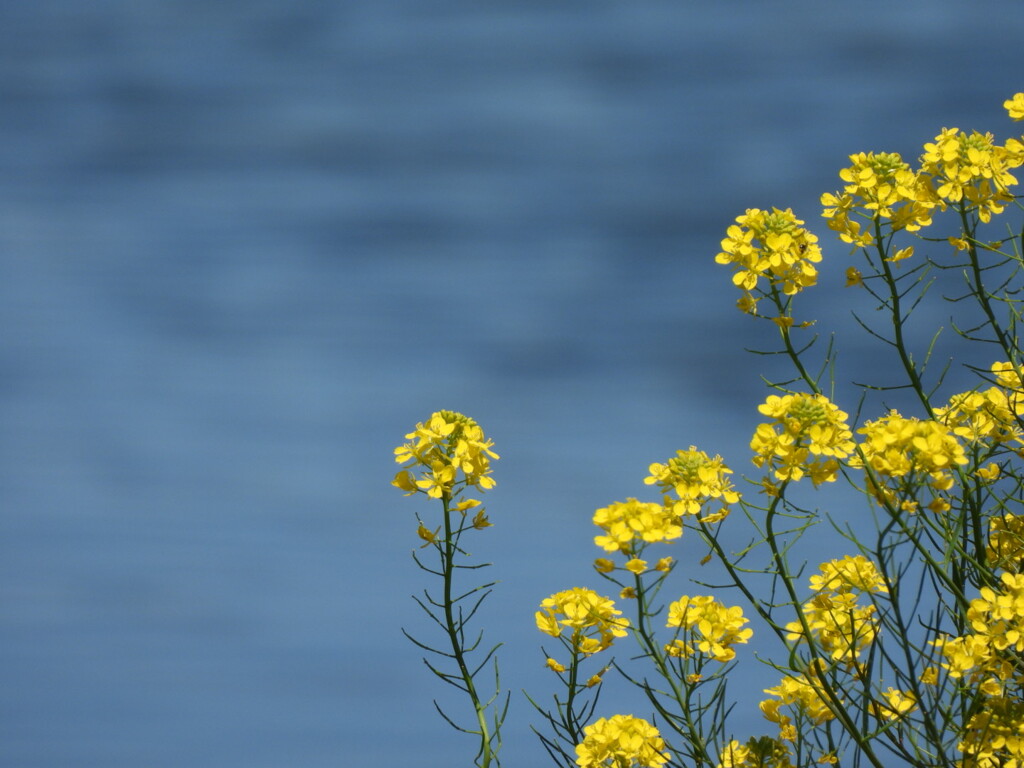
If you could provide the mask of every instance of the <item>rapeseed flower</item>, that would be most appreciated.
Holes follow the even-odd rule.
[[[953,128],[942,130],[932,143],[925,143],[921,163],[921,171],[928,176],[941,206],[964,203],[967,207],[976,209],[982,222],[988,222],[993,214],[999,214],[1014,197],[1009,188],[1017,183],[1017,179],[1010,171],[1024,163],[1020,142],[1012,140],[1005,146],[995,144],[991,133],[982,134],[976,131],[969,134]]]
[[[720,456],[710,457],[692,445],[687,451],[679,451],[664,463],[654,463],[649,466],[649,476],[643,480],[645,484],[656,484],[664,493],[664,506],[678,516],[700,514],[703,506],[711,500],[720,500],[727,505],[736,503],[741,496],[726,477],[733,472],[724,463]],[[726,515],[722,514],[712,519],[720,519]],[[675,498],[670,497],[674,492]],[[728,511],[723,507],[722,512]]]
[[[745,292],[738,305],[745,312],[752,313],[756,311],[756,294],[767,295],[776,289],[788,297],[817,283],[817,270],[814,265],[822,259],[817,237],[801,226],[805,223],[796,217],[790,209],[766,211],[758,209],[749,209],[736,219],[736,223],[727,229],[727,237],[721,241],[721,252],[716,255],[716,263],[734,265],[733,283]]]
[[[656,503],[641,502],[633,497],[624,502],[615,502],[607,507],[596,510],[593,517],[594,524],[603,529],[604,533],[595,537],[595,544],[608,552],[619,551],[623,553],[633,552],[637,541],[648,543],[676,539],[682,535],[682,529],[676,512]]]
[[[1019,121],[1024,120],[1024,93],[1016,93],[1012,98],[1005,101],[1003,105],[1012,120]]]
[[[732,660],[735,656],[734,644],[746,644],[754,632],[743,626],[750,621],[743,617],[742,608],[738,606],[728,607],[716,601],[710,596],[683,596],[670,605],[667,626],[682,631],[684,639],[677,639],[664,647],[669,656],[688,657],[698,652],[716,661],[723,662]]]
[[[583,728],[584,739],[576,748],[577,757],[576,764],[582,768],[659,768],[669,760],[665,743],[657,729],[646,720],[628,715],[614,715],[610,718],[602,718]]]
[[[413,432],[406,435],[407,442],[394,450],[396,462],[406,467],[395,476],[392,484],[409,494],[421,492],[432,498],[451,498],[457,485],[472,486],[483,492],[494,486],[495,482],[491,476],[490,460],[500,458],[491,450],[493,443],[485,438],[483,431],[475,421],[462,414],[450,411],[437,411],[427,422],[418,424]],[[476,505],[463,501],[462,511]]]
[[[857,433],[865,435],[861,446],[863,461],[856,456],[850,458],[851,466],[866,466],[882,480],[893,479],[900,481],[912,474],[920,473],[927,476],[929,485],[936,490],[947,490],[953,483],[952,471],[956,466],[968,463],[963,447],[950,427],[938,420],[922,420],[902,416],[893,409],[887,416],[866,423]],[[889,495],[884,489],[874,488],[875,495],[886,499]]]
[[[597,653],[611,646],[615,638],[626,636],[629,619],[620,617],[622,612],[616,609],[612,600],[586,588],[571,588],[554,594],[541,602],[540,609],[534,616],[539,630],[556,638],[561,638],[567,629],[569,633],[568,642],[573,649],[585,655]]]
[[[869,222],[883,220],[887,221],[893,230],[916,231],[931,224],[931,211],[935,204],[931,191],[924,180],[896,153],[862,153],[850,155],[852,165],[839,171],[839,176],[846,184],[841,192],[822,194],[823,214],[830,228],[837,232],[843,241],[863,248],[874,243],[874,227],[863,228],[857,217]],[[902,253],[904,257],[911,255],[912,251]]]
[[[839,469],[838,459],[847,458],[854,449],[852,434],[847,424],[847,415],[821,394],[794,394],[782,396],[771,395],[759,408],[759,412],[772,418],[772,422],[758,425],[749,447],[755,452],[754,465],[773,469],[775,479],[784,481],[801,479],[806,473],[816,486],[823,482],[833,482]]]

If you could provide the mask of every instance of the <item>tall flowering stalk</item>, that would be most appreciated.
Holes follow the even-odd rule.
[[[444,670],[424,657],[424,662],[437,677],[466,694],[473,705],[475,726],[461,727],[435,702],[435,706],[446,721],[458,730],[478,737],[479,745],[475,763],[483,768],[499,764],[500,729],[507,710],[508,696],[502,701],[496,653],[500,643],[486,651],[481,660],[470,661],[470,655],[481,648],[482,634],[472,641],[467,640],[467,625],[493,587],[494,581],[467,588],[455,584],[456,571],[484,567],[462,563],[469,555],[460,545],[462,536],[470,531],[485,529],[491,525],[479,500],[468,497],[468,493],[486,491],[494,486],[490,461],[498,457],[478,424],[467,416],[451,411],[438,411],[405,437],[407,442],[395,449],[395,460],[404,467],[395,476],[392,484],[410,495],[422,494],[441,503],[441,520],[426,522],[417,512],[418,536],[424,542],[420,548],[432,548],[438,559],[438,567],[426,566],[414,550],[413,559],[424,572],[442,579],[442,592],[439,599],[424,589],[423,598],[414,597],[419,606],[442,628],[446,636],[447,648],[438,649],[405,633],[416,645],[431,654],[454,663],[454,671]],[[494,658],[494,693],[485,700],[479,692],[477,676]]]

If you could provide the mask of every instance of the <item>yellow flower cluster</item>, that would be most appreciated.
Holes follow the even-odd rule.
[[[794,706],[804,713],[815,725],[834,719],[834,714],[826,702],[819,674],[825,669],[820,659],[814,659],[811,664],[807,673],[796,676],[784,676],[779,685],[763,691],[779,698],[762,701],[760,707],[764,716],[770,721],[778,723],[784,732],[791,731],[791,718],[779,711],[781,706]]]
[[[815,593],[802,607],[804,620],[817,647],[830,654],[832,660],[854,663],[862,650],[875,640],[877,631],[876,607],[872,604],[862,605],[857,602],[861,594],[889,592],[875,565],[861,555],[823,563],[820,567],[821,574],[810,577],[810,584]],[[794,621],[786,625],[787,639],[794,641],[807,640],[802,622]]]
[[[874,241],[874,230],[862,231],[860,222],[850,218],[853,213],[869,220],[885,219],[890,222],[892,230],[914,231],[931,224],[931,211],[935,205],[934,196],[928,184],[897,153],[860,153],[849,156],[853,165],[840,171],[839,176],[846,184],[843,191],[822,195],[823,214],[832,230],[836,231],[844,242],[866,247]]]
[[[971,601],[967,613],[967,619],[973,632],[957,638],[936,640],[946,658],[945,666],[953,678],[967,677],[973,681],[985,680],[990,686],[993,681],[1004,683],[1018,675],[1014,662],[1024,650],[1024,574],[1003,573],[1001,577],[1002,588],[999,592],[989,587],[981,588],[979,598]]]
[[[495,486],[495,482],[491,476],[490,459],[500,458],[491,449],[493,442],[485,438],[483,431],[473,419],[453,411],[440,411],[433,414],[428,422],[417,424],[414,432],[406,435],[407,442],[394,450],[396,462],[408,468],[397,473],[392,484],[409,494],[421,492],[432,498],[451,498],[454,489],[460,482],[483,491]],[[418,475],[414,474],[419,467],[423,468]]]
[[[648,485],[657,484],[664,494],[664,507],[679,516],[700,514],[702,508],[708,501],[720,499],[726,505],[736,503],[740,497],[727,477],[732,471],[724,463],[720,456],[710,457],[692,445],[687,451],[679,451],[664,463],[654,463],[649,466],[649,476],[643,481]],[[713,522],[721,519],[728,514],[727,506],[700,519],[704,522]],[[670,498],[673,492],[676,499]]]
[[[1016,93],[1013,98],[1005,101],[1003,105],[1012,120],[1019,121],[1024,120],[1024,93]]]
[[[969,442],[988,442],[1001,445],[1009,443],[1024,444],[1024,436],[1019,423],[1024,414],[1024,390],[1019,369],[1007,362],[996,362],[989,368],[996,379],[996,385],[981,391],[969,391],[952,396],[946,407],[935,410],[935,417],[950,427],[956,435]]]
[[[989,522],[989,537],[986,555],[990,565],[1007,571],[1016,572],[1024,569],[1024,516],[1007,513],[1000,517],[992,517]]]
[[[718,662],[726,662],[735,658],[734,644],[746,644],[753,633],[752,629],[742,627],[750,621],[743,617],[742,608],[738,606],[728,607],[716,601],[710,596],[683,596],[669,605],[667,627],[683,630],[684,637],[665,646],[665,651],[671,656],[688,657],[698,652]]]
[[[1017,697],[997,696],[986,701],[985,707],[971,717],[967,724],[962,740],[958,744],[958,749],[968,757],[960,765],[981,768],[1018,768],[1024,764],[1024,702]]]
[[[665,743],[657,729],[646,720],[628,715],[615,715],[607,719],[602,718],[584,728],[584,741],[576,746],[577,764],[581,768],[659,768],[669,760]]]
[[[794,394],[782,396],[771,395],[758,409],[760,413],[770,417],[773,421],[758,426],[750,444],[751,450],[755,452],[754,465],[771,469],[778,480],[800,480],[806,473],[816,486],[823,482],[833,482],[839,469],[838,459],[848,457],[855,448],[851,432],[847,424],[847,415],[821,394]]]
[[[594,537],[595,544],[608,552],[619,551],[623,553],[633,552],[634,542],[638,539],[648,543],[679,538],[682,534],[682,528],[677,514],[660,504],[640,502],[633,497],[624,502],[615,502],[607,507],[596,510],[593,517],[593,523],[603,529],[604,534]]]
[[[616,638],[626,636],[629,623],[628,618],[620,618],[621,612],[615,608],[612,600],[585,588],[573,588],[552,595],[541,602],[540,609],[535,615],[536,623],[539,630],[554,637],[560,637],[565,629],[571,630],[569,641],[572,647],[585,655],[590,655],[608,648]]]
[[[932,143],[926,143],[921,160],[923,173],[930,176],[941,205],[965,201],[968,207],[976,208],[980,219],[987,223],[993,214],[1001,213],[1006,203],[1014,200],[1009,188],[1018,182],[1009,170],[1024,164],[1024,145],[1012,138],[1003,147],[994,143],[992,134],[973,132],[969,134],[952,127],[942,130]]]
[[[733,283],[745,292],[738,305],[745,311],[754,314],[756,306],[755,290],[763,296],[776,289],[787,296],[796,294],[804,288],[815,285],[817,278],[817,270],[814,265],[822,259],[816,236],[801,226],[805,223],[796,218],[791,210],[774,209],[770,212],[758,209],[749,209],[736,219],[736,223],[727,229],[727,236],[721,243],[722,251],[715,256],[718,264],[734,264],[736,271],[733,276]],[[769,288],[759,284],[762,279],[767,282]]]
[[[949,427],[938,421],[903,417],[893,409],[887,416],[866,423],[858,432],[866,437],[861,445],[864,463],[879,479],[891,478],[900,480],[914,473],[928,474],[928,485],[937,490],[948,490],[953,484],[952,468],[968,463],[963,447]],[[943,500],[935,499],[931,505],[934,511],[943,511],[948,508]],[[890,496],[885,490],[877,488],[873,491],[881,500]],[[863,465],[858,457],[851,457],[850,463],[854,466]]]
[[[792,762],[789,748],[782,740],[769,737],[753,738],[746,744],[742,744],[736,740],[731,740],[722,751],[719,758],[718,768],[792,768]]]
[[[811,589],[817,593],[828,592],[836,594],[844,594],[854,591],[864,593],[887,593],[888,589],[876,566],[862,555],[847,556],[839,560],[833,560],[819,565],[820,575],[812,575],[809,580]]]

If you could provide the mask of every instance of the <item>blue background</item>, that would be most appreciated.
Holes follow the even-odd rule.
[[[846,248],[825,237],[818,200],[853,151],[899,151],[912,162],[943,125],[1017,135],[1001,104],[1024,85],[1024,6],[1015,2],[689,2],[685,0],[369,1],[269,0],[7,0],[0,11],[0,766],[189,766],[193,768],[378,765],[438,768],[469,764],[470,742],[442,724],[429,700],[440,692],[399,627],[427,632],[409,596],[423,586],[411,560],[417,512],[431,509],[391,488],[393,446],[439,407],[464,411],[480,421],[502,455],[488,504],[494,523],[473,548],[503,582],[481,617],[492,639],[505,639],[501,665],[514,697],[504,752],[508,767],[545,764],[520,687],[546,699],[552,689],[531,616],[541,598],[561,588],[602,585],[592,573],[592,510],[628,496],[651,497],[642,481],[648,464],[695,443],[744,471],[768,362],[741,349],[766,343],[765,329],[736,312],[728,271],[712,263],[727,225],[747,207],[791,207],[822,235],[829,266],[803,305],[809,316],[846,318]],[[754,703],[773,676],[751,669],[752,692],[734,727],[764,731]],[[855,367],[888,364],[863,336],[849,336],[842,347]],[[703,550],[686,538],[673,547],[680,593]],[[600,714],[633,709],[631,694],[607,692]]]

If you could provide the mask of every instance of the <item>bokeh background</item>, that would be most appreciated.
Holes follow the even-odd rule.
[[[1024,4],[1008,2],[801,2],[354,0],[5,0],[0,10],[0,766],[188,766],[192,768],[379,765],[438,768],[469,764],[470,741],[451,732],[432,711],[437,686],[399,629],[428,630],[409,597],[424,584],[411,562],[416,512],[430,507],[391,488],[393,448],[413,425],[441,407],[475,416],[502,453],[488,507],[495,523],[474,550],[502,581],[482,617],[490,639],[503,639],[502,670],[514,695],[504,750],[508,767],[545,764],[520,687],[544,699],[553,691],[531,615],[540,599],[567,586],[602,586],[590,570],[593,509],[626,496],[648,497],[646,466],[694,443],[742,469],[770,361],[743,353],[768,337],[736,309],[728,272],[712,263],[725,227],[747,207],[791,207],[824,235],[818,200],[853,151],[899,151],[912,161],[943,125],[1015,135],[1001,102],[1024,87]],[[829,266],[804,305],[809,315],[846,323],[851,293],[841,288],[847,249],[826,239]],[[842,349],[858,371],[887,364],[867,340],[851,334]],[[680,592],[703,552],[686,539],[675,547]],[[757,670],[754,694],[735,726],[759,731]],[[634,706],[628,694],[606,693],[602,715]]]

